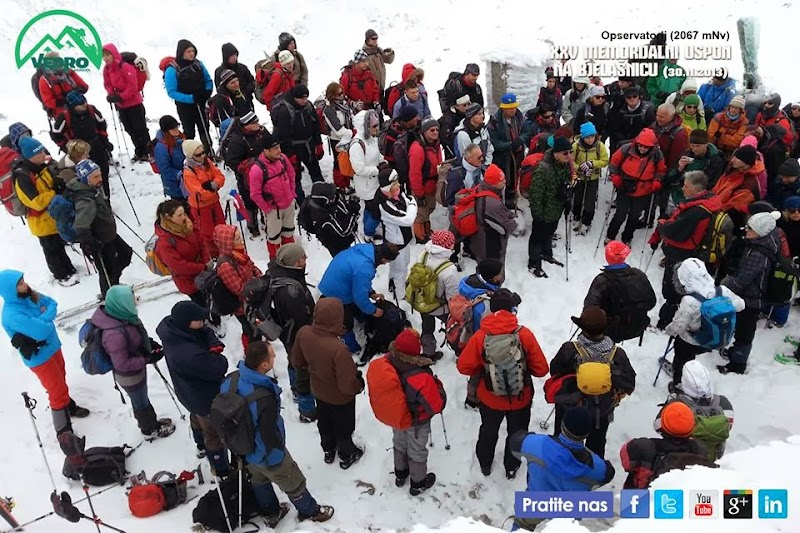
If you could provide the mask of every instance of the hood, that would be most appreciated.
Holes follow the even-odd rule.
[[[696,92],[698,88],[697,81],[693,78],[687,78],[681,86],[680,91],[681,94],[687,92],[687,91]]]
[[[496,312],[488,314],[481,320],[480,329],[484,330],[487,334],[493,334],[491,335],[511,333],[518,327],[518,323],[516,315],[506,310],[501,310]]]
[[[459,282],[459,292],[471,300],[489,291],[496,291],[499,287],[490,283],[488,283],[477,274],[472,275],[464,278]]]
[[[453,250],[448,249],[434,244],[429,240],[424,246],[425,251],[432,257],[436,259],[448,259],[453,254]]]
[[[316,305],[314,310],[313,325],[317,329],[334,334],[338,336],[344,332],[344,310],[342,302],[337,298],[321,298]]]
[[[658,141],[657,137],[655,133],[652,129],[648,128],[644,128],[637,136],[635,139],[635,143],[639,145],[645,146],[652,147],[658,146]]]
[[[126,323],[111,316],[105,311],[105,307],[101,305],[95,311],[90,319],[93,324],[99,328],[104,329],[109,329],[119,327]]]
[[[750,146],[754,148],[757,148],[758,142],[757,138],[755,136],[751,135],[746,135],[741,141],[739,146],[742,147],[746,146]]]
[[[558,442],[555,442],[551,439],[547,439],[542,458],[548,470],[552,472],[557,472],[566,479],[574,479],[582,477],[589,477],[592,472],[592,467],[576,460],[571,450],[577,450],[586,449],[583,443],[574,442],[567,438],[561,433],[558,437]]]
[[[225,224],[220,224],[215,227],[213,231],[213,240],[216,246],[218,247],[220,255],[225,255],[230,256],[233,251],[236,227]]]
[[[156,328],[156,332],[163,345],[174,345],[182,341],[186,341],[196,343],[203,338],[200,333],[204,330],[198,330],[184,329],[175,324],[171,316],[166,316]]]
[[[185,50],[191,47],[197,52],[196,46],[190,41],[186,39],[179,40],[177,45],[176,52],[175,60],[179,62],[182,61],[183,54]]]
[[[19,141],[23,135],[27,134],[28,136],[32,136],[32,130],[22,123],[18,122],[13,124],[9,128],[9,135],[11,144],[13,149],[19,153],[20,151],[19,145]]]
[[[295,46],[297,46],[297,42],[293,35],[287,32],[284,32],[279,35],[278,44],[279,42],[278,50],[280,51],[287,50],[289,45],[293,42],[295,42]]]
[[[714,280],[707,270],[703,262],[696,258],[690,258],[682,262],[677,272],[679,282],[683,287],[685,293],[696,293],[707,298],[715,295]]]
[[[366,140],[370,138],[369,132],[365,125],[367,118],[371,114],[376,114],[376,110],[362,110],[353,117],[353,126],[356,130],[356,137]]]
[[[763,154],[762,156],[759,151],[757,158],[755,162],[748,170],[744,171],[745,174],[757,175],[765,171],[765,167],[763,159]]]
[[[683,369],[682,374],[681,389],[687,395],[693,398],[712,398],[714,394],[710,376],[707,369],[698,360],[691,360],[686,363]]]
[[[6,304],[12,302],[19,297],[16,288],[18,283],[24,276],[24,272],[9,269],[9,270],[0,271],[0,296]]]
[[[222,63],[228,65],[228,58],[232,55],[239,53],[238,49],[231,43],[226,43],[221,46],[222,54]]]
[[[402,76],[403,84],[410,79],[414,79],[418,77],[423,77],[424,73],[423,69],[417,68],[414,64],[410,63],[406,63],[402,69]],[[402,92],[402,86],[401,89]]]
[[[66,188],[73,192],[80,193],[84,193],[88,192],[93,196],[97,189],[88,184],[73,176],[66,184]]]
[[[291,268],[278,264],[276,260],[270,260],[267,267],[271,278],[276,278],[281,277],[290,278],[300,282],[305,286],[305,270],[298,268]]]
[[[102,46],[103,51],[107,51],[111,54],[113,58],[115,63],[118,63],[122,59],[120,54],[116,46],[112,43],[108,43]]]

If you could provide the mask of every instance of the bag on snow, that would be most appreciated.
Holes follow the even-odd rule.
[[[225,512],[223,509],[217,489],[211,489],[199,499],[197,505],[192,513],[193,521],[202,525],[205,529],[225,533],[229,533],[228,524],[225,517],[226,512],[232,526],[238,522],[240,504],[238,486],[239,476],[233,475],[222,480],[219,484],[219,490],[222,494],[222,498],[225,503]],[[249,476],[245,475],[242,480],[242,492],[241,499],[242,521],[247,521],[260,514]]]
[[[103,375],[114,369],[109,355],[102,343],[102,334],[104,330],[99,328],[88,319],[84,322],[79,331],[79,344],[83,349],[81,356],[81,365],[84,371],[90,375]],[[127,340],[128,336],[125,326],[110,329],[120,329]]]
[[[520,344],[519,332],[522,327],[518,327],[512,334],[486,335],[484,342],[484,371],[485,383],[489,391],[498,396],[512,397],[521,395],[524,389],[527,373],[527,367],[524,351]]]
[[[477,187],[460,190],[456,195],[455,200],[455,207],[451,221],[455,229],[460,236],[465,238],[474,235],[478,232],[478,224],[476,207],[476,203],[479,198],[492,197],[500,198],[494,192],[488,191],[479,191]]]
[[[112,447],[94,447],[84,451],[83,456],[85,462],[82,467],[76,467],[70,464],[69,459],[65,458],[62,472],[65,477],[75,480],[83,479],[86,484],[92,486],[104,486],[114,484],[121,484],[125,482],[128,472],[126,468],[126,459],[134,451],[128,445]],[[131,450],[126,453],[126,449]]]
[[[156,248],[159,237],[158,235],[154,233],[145,245],[145,261],[148,268],[153,274],[160,276],[167,276],[171,275],[171,271],[167,265],[163,262],[156,252]],[[168,236],[168,240],[173,247],[176,245],[174,238]]]
[[[453,264],[449,261],[442,262],[435,270],[427,265],[428,252],[425,252],[420,260],[412,265],[406,281],[405,298],[412,308],[420,313],[429,313],[441,307],[446,304],[446,300],[437,297],[437,290],[439,275],[447,268]]]
[[[244,457],[251,453],[255,450],[255,426],[249,408],[250,404],[273,394],[269,389],[262,387],[256,387],[253,392],[245,397],[238,393],[239,370],[229,374],[229,385],[226,390],[216,395],[211,405],[209,416],[212,425],[229,450],[240,457]]]
[[[701,325],[699,330],[692,332],[692,336],[697,344],[711,350],[722,348],[728,345],[732,339],[735,330],[736,320],[736,311],[730,299],[722,295],[722,287],[716,287],[714,297],[706,298],[696,293],[690,294],[701,303],[700,310]]]
[[[13,172],[14,163],[19,159],[19,154],[11,148],[3,147],[0,150],[0,200],[9,214],[13,216],[21,217],[27,215],[27,209],[18,198],[16,194]]]
[[[373,316],[366,317],[365,324],[365,331],[367,339],[362,358],[370,358],[378,354],[385,353],[388,349],[391,342],[394,341],[398,334],[406,328],[411,326],[405,311],[393,303],[385,300],[376,303],[376,306],[382,309],[384,313],[379,319]]]
[[[75,208],[74,203],[65,196],[61,194],[56,194],[48,205],[47,211],[50,216],[55,220],[58,232],[62,239],[68,243],[72,243],[76,241],[77,236],[74,229],[75,213]]]
[[[447,302],[449,313],[445,326],[445,334],[447,343],[458,357],[469,339],[475,331],[473,321],[473,309],[475,305],[481,301],[488,301],[491,296],[491,292],[479,296],[472,300],[460,294],[451,297]]]
[[[612,368],[611,366],[618,346],[614,346],[609,353],[601,355],[590,354],[583,346],[576,341],[572,341],[577,353],[577,360],[576,377],[578,389],[584,394],[591,396],[597,396],[606,394],[612,391]]]
[[[186,478],[176,476],[168,471],[161,471],[153,476],[152,480],[146,483],[134,485],[128,495],[128,505],[132,515],[139,518],[145,518],[156,515],[162,511],[168,511],[186,502],[188,495]],[[190,478],[194,476],[190,473]]]

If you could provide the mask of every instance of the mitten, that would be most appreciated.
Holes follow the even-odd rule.
[[[623,180],[621,176],[617,175],[611,175],[611,180],[615,188],[621,188],[623,184]]]

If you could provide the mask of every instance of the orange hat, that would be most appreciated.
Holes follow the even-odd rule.
[[[691,436],[695,428],[695,418],[694,413],[691,408],[684,403],[676,401],[666,405],[659,414],[656,419],[656,430],[671,436],[681,438]]]
[[[624,264],[631,251],[630,247],[629,247],[620,241],[615,240],[608,243],[605,248],[605,254],[606,260],[609,265]]]
[[[637,144],[644,146],[652,147],[658,145],[658,139],[655,133],[652,129],[648,128],[644,128],[637,136],[635,140]]]
[[[500,186],[501,182],[505,180],[505,176],[503,171],[496,164],[491,164],[487,169],[484,176],[484,181],[489,185],[493,187]]]

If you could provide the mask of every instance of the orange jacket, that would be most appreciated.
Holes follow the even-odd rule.
[[[183,178],[185,186],[189,193],[188,202],[191,208],[202,208],[219,202],[219,195],[217,191],[204,189],[202,185],[207,182],[212,181],[216,183],[219,191],[224,185],[225,181],[224,175],[220,170],[211,160],[207,158],[205,163],[202,167],[191,168],[185,165],[183,169]]]
[[[485,316],[482,320],[480,328],[468,341],[457,361],[457,368],[460,373],[467,376],[482,375],[485,367],[484,350],[484,341],[487,335],[493,335],[513,333],[519,327],[516,316],[510,312],[503,310]],[[492,409],[502,411],[511,411],[530,407],[533,397],[533,384],[528,380],[520,397],[516,398],[498,397],[487,389],[485,379],[480,379],[477,391],[477,397],[482,404]],[[527,328],[523,326],[519,331],[520,344],[525,354],[527,367],[530,374],[537,377],[543,377],[549,373],[549,365],[533,333]]]
[[[710,122],[708,128],[709,141],[714,144],[717,148],[729,155],[739,147],[742,140],[744,139],[749,122],[743,111],[740,115],[740,118],[733,122],[727,117],[726,112],[720,112],[715,115]]]
[[[747,215],[749,205],[760,197],[760,191],[756,175],[764,170],[763,160],[757,159],[753,166],[744,171],[735,170],[729,165],[724,173],[713,187],[712,192],[720,197],[722,204],[722,209],[726,211],[735,210]]]
[[[777,112],[774,116],[765,119],[760,111],[755,120],[755,125],[764,128],[777,124],[784,128],[786,132],[782,139],[787,146],[791,147],[794,141],[793,129],[786,113],[781,110]]]
[[[641,197],[653,193],[653,185],[655,181],[661,181],[666,173],[666,165],[664,156],[659,147],[655,146],[645,155],[640,154],[637,147],[637,141],[633,141],[617,150],[611,158],[609,166],[609,172],[611,176],[622,176],[623,182],[633,180],[635,187],[632,192],[628,192],[626,183],[619,192],[631,197]]]

